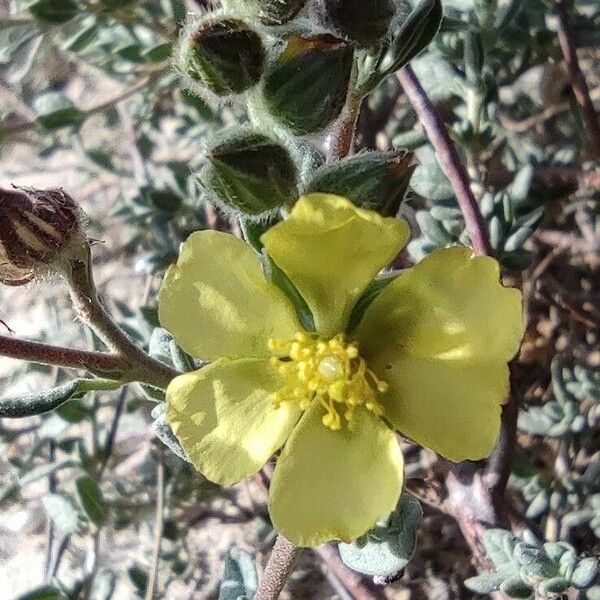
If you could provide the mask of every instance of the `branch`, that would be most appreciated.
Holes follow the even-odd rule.
[[[261,580],[256,594],[253,600],[276,600],[279,596],[292,572],[295,562],[303,549],[294,546],[280,534],[277,538]]]
[[[403,88],[430,140],[436,152],[440,165],[450,182],[465,220],[465,224],[475,252],[481,255],[491,255],[492,251],[486,224],[470,186],[469,178],[462,164],[457,151],[436,108],[428,97],[410,65],[406,66],[398,72],[397,76]]]
[[[569,74],[572,90],[581,109],[589,142],[596,157],[600,159],[600,120],[591,99],[588,85],[580,67],[575,46],[573,40],[566,8],[566,0],[554,0],[554,10],[557,21],[557,33],[565,64]]]

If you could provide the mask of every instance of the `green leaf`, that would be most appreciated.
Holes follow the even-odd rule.
[[[59,92],[49,91],[38,96],[34,102],[37,116],[37,122],[41,128],[49,131],[69,126],[77,126],[81,124],[85,118],[85,113],[77,108],[67,96]]]
[[[57,587],[50,585],[44,585],[19,596],[14,600],[69,600]]]
[[[14,396],[8,396],[0,399],[0,418],[19,418],[42,414],[56,409],[69,401],[81,398],[90,391],[103,390],[116,390],[122,385],[117,381],[102,379],[76,379],[51,389]]]
[[[39,20],[57,24],[65,23],[77,15],[78,11],[78,5],[72,0],[37,0],[28,6],[28,10],[33,17]]]
[[[80,508],[72,497],[64,492],[49,494],[43,498],[42,502],[49,517],[54,523],[56,527],[66,534],[82,533],[85,529],[86,519]]]
[[[104,522],[106,511],[102,492],[96,481],[88,475],[79,478],[76,482],[76,487],[78,492],[79,500],[87,516],[95,525],[99,526]]]
[[[384,581],[392,580],[402,572],[410,560],[414,552],[417,527],[422,517],[422,509],[420,503],[414,498],[407,494],[403,494],[397,508],[390,516],[386,523],[377,526],[372,530],[351,544],[339,543],[340,555],[345,564],[355,571],[368,575],[374,576]]]
[[[252,598],[257,590],[258,586],[258,577],[254,560],[251,555],[235,547],[230,549],[225,561],[223,577],[219,592],[218,600],[238,600],[242,597]]]

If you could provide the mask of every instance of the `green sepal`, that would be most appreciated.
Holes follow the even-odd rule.
[[[227,212],[249,218],[261,218],[274,213],[281,208],[292,204],[298,197],[298,170],[289,152],[282,144],[259,132],[251,129],[242,129],[226,133],[217,144],[213,145],[207,153],[207,161],[198,178],[201,185],[214,195],[217,204]]]
[[[377,44],[386,36],[392,20],[396,13],[396,6],[394,0],[372,0],[368,3],[363,0],[325,0],[325,5],[329,16],[337,30],[350,39],[362,46],[369,47]]]
[[[317,192],[338,194],[347,197],[359,206],[375,211],[385,216],[395,216],[404,198],[416,165],[412,155],[402,151],[385,153],[375,152],[358,154],[318,169],[307,185],[305,193]]]
[[[311,37],[292,36],[279,56],[268,66],[263,87],[263,97],[266,107],[273,118],[295,134],[300,135],[312,133],[322,130],[339,115],[345,103],[348,92],[353,61],[353,48],[345,41],[328,34]]]
[[[242,20],[230,18],[210,18],[199,23],[183,40],[180,52],[180,66],[193,82],[197,82],[219,96],[225,96],[242,93],[258,83],[263,73],[265,62],[265,51],[260,35]]]

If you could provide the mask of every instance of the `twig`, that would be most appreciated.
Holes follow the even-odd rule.
[[[253,600],[276,600],[279,596],[292,572],[295,562],[303,549],[294,546],[280,534],[277,538],[255,596]]]
[[[162,459],[162,454],[159,453],[157,465],[157,487],[156,510],[152,559],[148,580],[148,586],[146,591],[145,600],[153,600],[158,597],[156,593],[158,578],[161,544],[163,532],[164,492],[164,476],[165,474],[164,463]]]
[[[397,76],[403,88],[430,140],[436,152],[440,165],[450,182],[465,220],[465,225],[470,237],[475,253],[482,255],[491,255],[492,251],[486,224],[470,186],[469,178],[461,162],[456,149],[449,136],[444,123],[435,107],[428,97],[410,65],[406,66],[398,72]]]
[[[146,88],[158,78],[162,71],[158,71],[152,75],[146,77],[126,90],[90,108],[83,110],[85,118],[101,112],[127,99],[131,96]],[[37,121],[30,121],[23,123],[19,123],[12,125],[2,125],[0,122],[0,131],[4,134],[8,135],[25,132],[34,129],[37,125]]]
[[[559,41],[569,75],[572,89],[576,99],[581,109],[589,141],[595,156],[600,159],[600,120],[592,102],[586,79],[581,70],[573,40],[566,8],[566,0],[554,0],[554,9],[557,21],[557,32]]]
[[[102,477],[112,453],[115,439],[119,423],[125,403],[128,391],[128,386],[123,386],[120,391],[117,399],[114,416],[111,425],[102,454],[102,459],[98,471],[98,480]]]

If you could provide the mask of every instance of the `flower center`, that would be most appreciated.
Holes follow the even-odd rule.
[[[272,363],[285,378],[285,385],[273,395],[276,405],[290,401],[297,403],[305,411],[313,401],[318,401],[326,411],[322,419],[323,425],[332,430],[340,430],[342,426],[342,414],[349,429],[353,429],[355,408],[361,406],[377,415],[383,415],[383,407],[377,397],[388,389],[387,384],[376,377],[359,354],[357,342],[348,342],[343,334],[339,334],[328,340],[324,339],[313,333],[298,332],[292,340],[270,339],[268,345],[274,355],[271,359]]]

